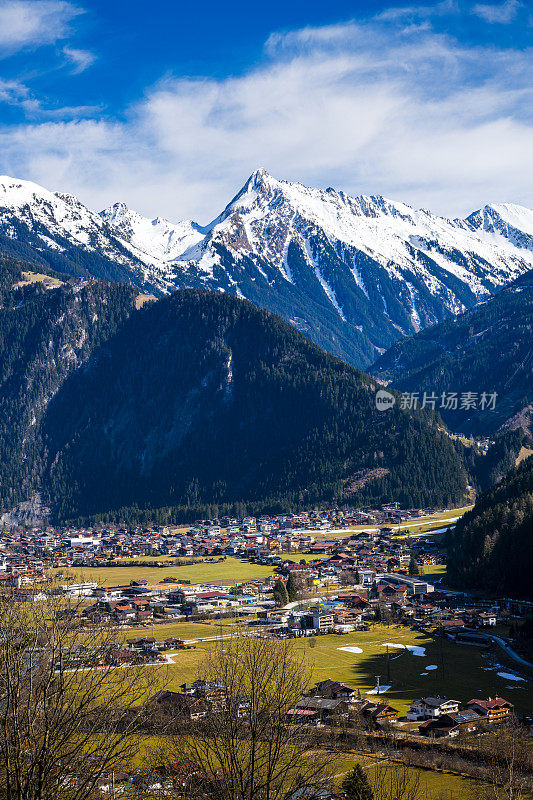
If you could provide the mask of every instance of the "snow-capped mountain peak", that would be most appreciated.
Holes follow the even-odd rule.
[[[100,212],[100,216],[129,244],[144,254],[147,262],[158,266],[178,258],[188,249],[202,239],[204,234],[201,228],[195,223],[187,220],[177,223],[173,223],[164,218],[158,217],[151,219],[147,218],[128,208],[125,203],[119,202]]]
[[[519,205],[506,203],[488,204],[481,209],[471,214],[465,221],[472,229],[485,231],[505,237],[516,246],[533,250],[533,210]]]
[[[0,177],[0,236],[25,248],[23,258],[33,251],[35,258],[61,271],[129,282],[148,292],[165,293],[181,287],[201,287],[234,293],[283,316],[321,346],[359,366],[364,366],[402,335],[409,334],[467,308],[533,266],[533,211],[513,204],[489,204],[464,219],[449,219],[376,194],[352,196],[333,188],[320,189],[277,179],[262,168],[255,170],[221,214],[205,227],[188,220],[172,222],[162,217],[146,218],[119,201],[99,213],[90,210],[72,195],[46,190],[32,182]]]

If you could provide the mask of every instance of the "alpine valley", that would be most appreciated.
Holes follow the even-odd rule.
[[[378,196],[351,197],[333,189],[320,190],[278,180],[259,168],[217,218],[205,227],[190,221],[172,223],[162,218],[146,219],[119,202],[99,213],[89,210],[72,195],[48,191],[30,182],[4,177],[0,179],[0,252],[73,276],[90,277],[130,284],[143,292],[161,296],[180,288],[206,288],[226,292],[251,301],[257,307],[275,312],[329,352],[358,367],[366,368],[396,341],[473,306],[533,267],[533,211],[510,204],[488,205],[463,219],[449,219]]]

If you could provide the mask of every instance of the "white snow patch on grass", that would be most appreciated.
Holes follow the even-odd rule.
[[[356,646],[342,646],[344,647],[339,647],[337,648],[338,650],[345,651],[353,653],[362,653],[363,651],[362,649]]]
[[[410,651],[413,655],[418,656],[425,656],[426,651],[424,647],[415,645],[406,645],[399,643],[382,643],[382,647],[391,647],[399,649],[406,649]]]
[[[373,689],[366,692],[367,695],[374,695],[378,694],[380,695],[384,693],[390,689],[392,685],[380,685],[379,687],[377,686],[373,688]]]
[[[498,676],[508,680],[523,681],[526,679],[522,677],[515,674],[510,673],[506,672],[498,672],[497,674]]]

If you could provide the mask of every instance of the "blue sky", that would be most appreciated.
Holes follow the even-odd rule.
[[[466,2],[455,0],[408,6],[406,2],[289,0],[265,2],[202,3],[90,0],[0,0],[0,172],[36,181],[52,189],[72,192],[94,209],[122,200],[148,216],[191,217],[203,223],[216,216],[253,169],[262,165],[276,176],[324,187],[332,185],[353,194],[380,193],[449,215],[464,214],[488,202],[513,202],[533,206],[532,56],[533,11],[526,1]]]

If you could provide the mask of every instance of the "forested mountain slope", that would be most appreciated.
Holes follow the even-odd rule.
[[[424,392],[438,395],[437,409],[451,430],[477,434],[491,434],[501,428],[518,427],[530,428],[533,393],[533,272],[531,271],[490,298],[465,312],[398,342],[376,361],[370,372],[376,377],[386,381],[401,392],[418,392],[421,400]],[[458,399],[457,408],[442,408],[440,400],[442,393],[457,392]],[[481,395],[483,393],[497,393],[494,409],[482,408]],[[471,391],[476,397],[475,407],[461,408],[461,394]]]
[[[381,502],[395,499],[406,505],[444,505],[462,502],[466,482],[464,470],[448,438],[437,431],[421,413],[412,415],[396,407],[386,412],[376,411],[374,380],[321,350],[279,318],[229,295],[201,290],[182,290],[137,312],[65,382],[48,407],[42,426],[48,457],[43,485],[59,519],[107,514],[128,516],[134,507],[156,509],[171,506],[174,518],[195,518],[214,508],[271,509],[326,502]]]
[[[533,583],[531,578],[533,567],[533,457],[529,457],[516,469],[511,470],[500,483],[480,496],[473,510],[464,516],[457,524],[456,530],[452,537],[448,554],[448,577],[455,585],[466,588],[484,589],[500,595],[533,599]]]
[[[7,257],[0,257],[0,508],[6,509],[31,496],[32,491],[40,488],[45,459],[40,423],[49,403],[69,373],[84,363],[92,351],[116,331],[118,327],[134,309],[137,291],[119,284],[108,284],[96,281],[80,282],[58,275],[50,283],[54,288],[46,289],[43,281],[27,282],[22,275],[29,265]],[[75,401],[78,405],[84,401],[80,396]]]

